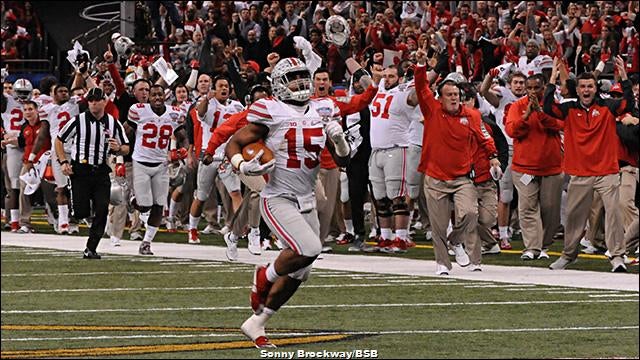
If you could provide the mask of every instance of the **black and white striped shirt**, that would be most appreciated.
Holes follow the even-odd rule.
[[[75,139],[75,146],[73,146],[71,156],[73,161],[84,164],[95,165],[99,165],[106,164],[109,148],[108,139],[112,137],[116,139],[121,145],[128,145],[129,143],[123,127],[120,122],[107,113],[98,121],[89,111],[85,111],[68,122],[59,132],[58,137],[63,143],[71,139]]]

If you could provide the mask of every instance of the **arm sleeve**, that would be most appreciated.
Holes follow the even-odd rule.
[[[24,136],[24,131],[28,124],[26,121],[22,126],[19,134],[17,139],[18,145],[19,148],[24,149],[26,146],[26,140]]]
[[[137,124],[138,123],[140,119],[137,109],[137,104],[133,104],[129,109],[127,119],[131,122],[135,124]]]
[[[353,96],[349,102],[350,103],[339,102],[341,101],[334,101],[340,110],[342,116],[345,116],[360,112],[362,110],[368,106],[376,95],[378,88],[371,85],[363,93]]]
[[[417,65],[415,68],[415,82],[416,92],[418,99],[419,105],[423,115],[425,115],[425,122],[431,117],[426,115],[431,115],[431,114],[435,109],[435,104],[436,100],[429,86],[427,78],[426,66]]]
[[[487,131],[482,129],[481,124],[482,121],[479,112],[477,114],[471,117],[472,121],[470,125],[473,133],[477,140],[479,145],[489,154],[497,154],[497,150],[494,142],[492,137]]]
[[[121,145],[128,145],[129,143],[128,137],[127,137],[123,126],[121,122],[116,119],[114,119],[116,132],[116,136]]]
[[[125,92],[125,86],[124,82],[119,73],[119,72],[114,63],[108,65],[108,70],[113,80],[115,88],[116,88],[116,96],[119,97]]]
[[[242,115],[244,116],[239,116],[231,118],[226,121],[221,125],[216,128],[212,135],[210,139],[206,150],[206,154],[213,155],[218,147],[227,141],[236,132],[243,127],[248,124],[246,114]]]
[[[554,97],[556,88],[554,84],[548,84],[544,94],[543,105],[543,111],[548,115],[557,118],[561,120],[565,120],[568,113],[567,104],[557,104]]]
[[[497,124],[495,122],[491,124],[488,124],[492,130],[493,138],[498,154],[498,159],[500,162],[502,171],[505,171],[508,165],[509,155],[509,147],[508,142],[504,134]]]
[[[58,134],[58,138],[64,143],[66,143],[68,139],[69,139],[75,136],[78,125],[79,119],[79,115],[70,120],[63,128],[62,128]]]
[[[524,137],[528,134],[529,130],[529,124],[525,121],[520,113],[520,106],[515,106],[511,105],[508,110],[505,123],[505,128],[506,132],[510,137],[518,139]],[[531,113],[530,118],[534,115]]]
[[[626,80],[621,83],[624,95],[622,99],[607,99],[606,103],[611,112],[616,116],[620,116],[626,113],[632,112],[635,106],[635,98],[632,90],[632,86],[630,80]]]
[[[546,114],[542,113],[541,115],[540,113],[540,120],[542,125],[545,129],[558,132],[558,131],[562,131],[564,128],[564,122],[550,116]]]

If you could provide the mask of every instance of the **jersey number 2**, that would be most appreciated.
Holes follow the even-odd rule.
[[[144,131],[142,139],[142,146],[153,149],[157,148],[162,149],[167,148],[171,136],[173,132],[173,127],[170,125],[163,125],[159,127],[152,123],[146,123],[142,128],[143,132]]]

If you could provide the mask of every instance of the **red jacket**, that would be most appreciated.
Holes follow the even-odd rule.
[[[23,161],[26,164],[31,153],[39,132],[41,128],[42,123],[38,120],[36,124],[32,126],[26,121],[22,126],[18,139],[18,145],[20,148],[24,148]],[[41,149],[36,156],[35,160],[38,160],[43,153],[51,149],[51,141],[47,138]]]
[[[441,180],[453,180],[459,177],[466,176],[470,173],[473,161],[474,154],[478,145],[493,156],[497,156],[495,145],[490,135],[481,131],[481,116],[478,110],[462,106],[459,114],[451,115],[444,111],[440,102],[435,99],[427,81],[426,66],[415,66],[415,85],[419,103],[424,119],[423,145],[420,164],[418,170],[434,178]]]
[[[338,101],[336,97],[332,96],[328,96],[336,105],[340,109],[340,113],[342,117],[356,113],[366,108],[373,99],[377,93],[378,87],[369,86],[363,93],[353,96],[348,103]],[[337,167],[332,156],[326,147],[325,147],[321,153],[320,158],[321,164],[321,168],[326,169],[333,169]]]
[[[511,104],[506,117],[505,128],[508,135],[513,138],[513,151],[512,170],[522,173],[537,176],[543,176],[556,175],[562,173],[561,141],[559,131],[562,130],[564,124],[558,120],[542,112],[533,112],[526,121],[522,118],[527,109],[529,101],[528,97],[524,97]]]
[[[488,154],[484,148],[476,146],[476,150],[474,153],[474,166],[475,176],[473,180],[475,184],[480,184],[485,182],[491,179],[490,168],[490,163],[489,158],[492,154]],[[493,132],[490,126],[485,126],[483,121],[481,124],[481,128],[483,131],[487,131],[488,134],[493,137]]]
[[[638,167],[638,153],[631,151],[621,140],[618,136],[618,158],[619,162],[623,162],[628,164],[634,167]],[[617,118],[616,120],[620,122],[624,115]]]
[[[565,122],[565,136],[564,140],[565,156],[564,169],[566,174],[578,176],[601,176],[619,173],[617,145],[619,141],[616,130],[616,117],[632,110],[634,99],[630,80],[622,81],[622,86],[624,95],[623,99],[603,99],[597,95],[590,107],[586,110],[577,100],[563,103],[554,103],[555,85],[549,84],[546,89],[544,99],[544,112]]]

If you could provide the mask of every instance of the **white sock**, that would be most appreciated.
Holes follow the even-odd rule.
[[[397,229],[396,232],[396,237],[401,239],[402,240],[407,240],[408,236],[408,232],[407,229]]]
[[[151,243],[155,236],[157,231],[158,231],[158,227],[147,225],[143,241]]]
[[[239,237],[235,234],[232,232],[230,232],[229,235],[229,240],[233,242],[237,242]]]
[[[67,205],[58,205],[59,217],[58,222],[59,220],[59,224],[68,224],[69,222],[69,206]]]
[[[508,231],[509,226],[499,226],[499,235],[500,239],[507,239],[509,238]]]
[[[10,218],[12,223],[15,222],[19,222],[20,216],[20,214],[19,209],[11,209],[10,212]]]
[[[346,229],[346,232],[350,234],[354,234],[354,230],[353,221],[350,219],[345,219],[344,221]]]
[[[252,315],[256,321],[261,327],[265,327],[266,323],[275,312],[274,310],[265,307],[262,312],[258,315]]]
[[[274,266],[274,263],[272,263],[267,267],[266,276],[268,281],[272,283],[273,283],[280,277],[277,273]]]
[[[392,232],[390,228],[381,228],[381,235],[382,239],[387,240],[392,238]]]
[[[411,224],[413,218],[414,210],[412,210],[410,211],[409,220],[407,224],[407,230],[410,230]]]
[[[168,217],[175,217],[176,211],[177,211],[177,207],[179,203],[172,199],[170,200],[169,213]]]
[[[250,230],[250,233],[255,236],[260,236],[260,229],[258,228],[253,228],[253,226]]]
[[[195,217],[191,215],[189,215],[189,229],[197,229],[200,218],[201,217]]]

